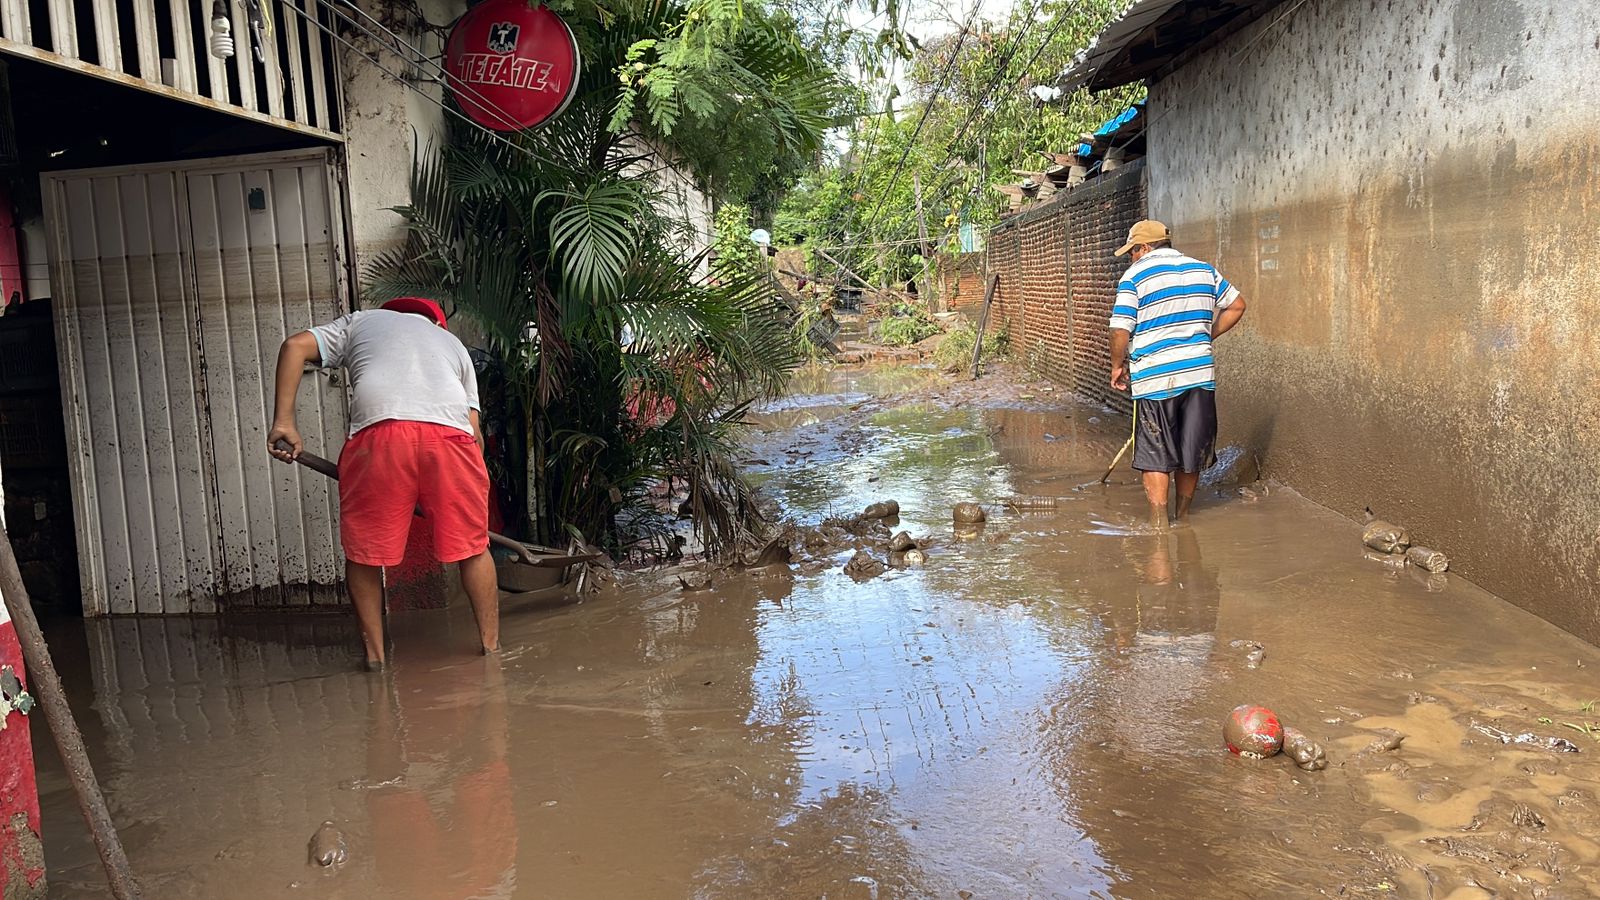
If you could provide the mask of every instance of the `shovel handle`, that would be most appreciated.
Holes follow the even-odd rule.
[[[336,481],[340,478],[338,464],[307,451],[303,451],[293,459],[296,462]],[[279,440],[276,445],[276,449],[283,451],[292,451],[292,446],[287,441]]]

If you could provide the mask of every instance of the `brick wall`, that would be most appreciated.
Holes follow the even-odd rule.
[[[1001,277],[991,321],[1007,323],[1013,351],[1032,369],[1088,399],[1120,409],[1131,408],[1126,394],[1110,390],[1107,323],[1118,280],[1128,261],[1113,256],[1131,224],[1146,215],[1146,194],[1143,163],[1137,162],[1001,223],[990,235],[988,247],[990,269]]]
[[[975,319],[980,312],[984,291],[983,252],[956,254],[940,254],[938,262],[943,305],[944,310],[964,313]]]

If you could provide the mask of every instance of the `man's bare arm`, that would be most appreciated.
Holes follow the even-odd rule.
[[[1221,311],[1214,324],[1212,335],[1213,339],[1221,336],[1234,327],[1242,318],[1246,310],[1246,304],[1245,299],[1241,296],[1235,298],[1232,303]]]
[[[306,362],[321,363],[321,351],[315,337],[307,330],[288,337],[280,347],[275,378],[274,415],[267,439],[268,449],[275,457],[287,461],[297,458],[303,449],[303,440],[296,426],[296,397]],[[280,451],[276,445],[281,440],[293,446],[291,451]]]
[[[477,443],[482,447],[484,446],[484,438],[481,430],[480,417],[480,412],[476,409],[469,409],[469,419],[473,435]]]
[[[1129,390],[1129,373],[1127,357],[1131,335],[1128,331],[1118,328],[1114,328],[1110,330],[1111,386],[1116,390]]]

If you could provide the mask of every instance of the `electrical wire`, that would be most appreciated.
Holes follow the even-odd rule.
[[[468,125],[481,131],[492,140],[502,143],[536,161],[549,164],[554,162],[518,143],[512,141],[478,123],[463,112],[413,85],[402,75],[395,72],[369,56],[364,50],[336,30],[324,24],[316,17],[298,8],[293,4],[284,4],[285,8],[289,9],[330,37],[366,60],[377,69],[445,112],[460,119]],[[430,83],[437,83],[430,78]]]
[[[939,83],[925,105],[921,115],[891,175],[890,180],[865,231],[870,234],[889,197],[897,184],[902,170],[940,96],[948,85],[959,56],[982,4],[982,0],[975,0],[973,7],[959,33],[956,45],[942,74]]]
[[[416,63],[428,63],[445,76],[445,82],[422,71],[418,73],[430,82],[452,90],[459,100],[463,99],[501,124],[510,126],[509,130],[521,130],[523,125],[502,108],[487,99],[475,87],[454,75],[360,8],[353,7],[365,17],[370,19],[396,42],[412,52],[418,59]],[[348,15],[331,0],[312,0],[323,6],[339,20],[358,29],[368,37],[377,42],[395,56],[405,60],[405,54],[370,28]],[[452,79],[457,85],[448,84]]]

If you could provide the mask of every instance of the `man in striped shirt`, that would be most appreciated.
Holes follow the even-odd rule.
[[[1136,222],[1116,256],[1131,254],[1134,261],[1122,278],[1111,316],[1111,385],[1116,390],[1132,390],[1137,418],[1133,467],[1143,473],[1143,483],[1153,510],[1167,513],[1169,488],[1176,481],[1176,518],[1187,516],[1202,471],[1213,463],[1217,424],[1214,395],[1216,389],[1212,341],[1237,325],[1247,306],[1237,290],[1209,264],[1186,256],[1171,247],[1168,229],[1158,221]]]

